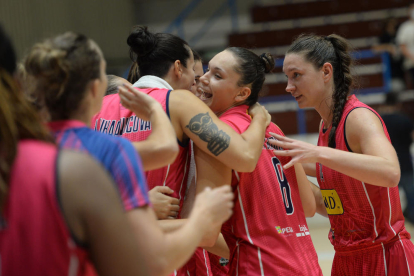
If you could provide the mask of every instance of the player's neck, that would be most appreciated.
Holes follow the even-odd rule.
[[[93,116],[94,115],[90,113],[92,112],[76,112],[78,113],[74,113],[69,119],[71,120],[75,120],[80,121],[84,123],[89,127],[90,127],[91,120]]]

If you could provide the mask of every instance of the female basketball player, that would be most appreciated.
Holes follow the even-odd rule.
[[[401,176],[397,157],[381,118],[373,109],[359,101],[354,95],[350,96],[353,80],[351,73],[352,60],[349,52],[350,46],[344,38],[334,35],[325,37],[310,35],[302,35],[291,45],[286,54],[283,69],[288,78],[287,91],[293,95],[301,108],[312,107],[320,114],[321,118],[318,146],[275,135],[272,143],[285,150],[275,150],[275,155],[292,157],[286,168],[298,163],[312,163],[306,165],[308,174],[317,177],[320,188],[313,186],[319,210],[329,217],[331,225],[330,239],[336,251],[332,269],[332,275],[388,275],[411,275],[414,271],[414,247],[410,240],[410,235],[405,229],[397,185]]]
[[[29,53],[25,62],[27,71],[33,78],[33,82],[37,95],[44,97],[51,119],[50,125],[61,147],[75,149],[88,152],[98,160],[107,170],[115,181],[129,219],[133,226],[134,233],[141,248],[145,248],[145,259],[153,275],[166,275],[189,258],[203,236],[207,233],[210,222],[214,225],[219,224],[226,220],[231,213],[231,206],[229,189],[206,191],[199,201],[197,213],[201,218],[190,217],[187,224],[178,231],[168,234],[163,233],[157,224],[153,210],[149,208],[145,179],[142,174],[139,158],[131,144],[125,139],[96,132],[88,127],[93,114],[99,110],[106,87],[105,62],[100,49],[93,41],[82,35],[69,32],[45,41],[34,46]],[[159,108],[159,103],[141,92],[136,96],[141,104],[139,109],[135,109],[138,115],[145,120],[152,120],[152,113]],[[205,212],[209,218],[202,217]]]
[[[86,155],[64,150],[58,151],[49,133],[32,107],[25,99],[13,77],[16,66],[15,56],[10,41],[0,26],[0,146],[2,153],[0,159],[0,275],[84,275],[84,269],[90,255],[100,275],[113,275],[117,274],[128,275],[148,275],[147,265],[143,260],[143,248],[138,248],[129,224],[122,210],[118,197],[106,172]]]
[[[206,154],[195,148],[195,156],[197,168],[197,190],[201,190],[206,186],[214,187],[218,184],[231,182],[236,195],[235,207],[233,216],[223,227],[222,232],[230,250],[230,268],[229,275],[321,275],[316,253],[308,231],[305,216],[313,216],[316,208],[310,185],[301,166],[283,170],[282,165],[289,163],[289,158],[278,158],[273,155],[273,147],[269,142],[272,138],[269,132],[275,132],[284,135],[275,124],[270,124],[266,131],[266,138],[261,142],[262,152],[255,170],[250,173],[242,173],[231,170],[218,162],[207,158]],[[274,68],[274,59],[269,53],[259,56],[244,48],[232,47],[218,54],[209,62],[208,70],[200,79],[198,90],[200,97],[222,121],[228,124],[237,132],[242,133],[249,125],[251,120],[246,111],[248,107],[256,103],[267,73]]]

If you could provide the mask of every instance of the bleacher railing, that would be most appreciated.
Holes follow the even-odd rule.
[[[380,57],[382,62],[377,65],[381,66],[382,71],[383,85],[379,87],[361,87],[356,90],[352,91],[352,94],[363,95],[379,93],[386,93],[390,92],[391,88],[391,70],[390,57],[387,52],[375,52],[371,50],[363,50],[357,51],[351,54],[356,61],[371,58]],[[286,95],[272,96],[268,96],[262,98],[258,101],[268,109],[270,113],[283,112],[283,108],[286,107],[296,110],[297,114],[297,126],[298,134],[307,134],[306,123],[306,118],[305,109],[299,109],[295,100],[290,94],[286,93]],[[284,59],[277,59],[275,62],[275,68],[283,67],[283,63]]]
[[[222,3],[205,22],[202,26],[196,33],[194,36],[188,39],[185,37],[184,26],[184,22],[187,18],[198,6],[203,0],[192,0],[182,11],[170,25],[165,29],[164,33],[174,33],[176,29],[177,33],[176,34],[186,41],[191,45],[195,45],[209,30],[220,17],[228,10],[230,11],[231,20],[232,28],[232,32],[235,33],[238,31],[238,21],[237,4],[237,0],[224,0]]]

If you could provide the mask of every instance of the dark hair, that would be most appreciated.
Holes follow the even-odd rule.
[[[108,83],[108,85],[105,96],[106,95],[109,95],[118,93],[118,88],[121,84],[122,86],[122,78],[114,75],[107,75]]]
[[[201,58],[200,54],[193,49],[192,50],[194,58],[195,63],[197,61],[202,62],[202,58]]]
[[[73,113],[78,111],[79,106],[83,100],[85,92],[90,81],[101,78],[100,64],[103,57],[99,48],[94,42],[83,35],[69,32],[34,45],[25,60],[25,67],[31,83],[30,88],[34,90],[29,94],[39,96],[41,103],[43,98],[50,114],[52,120],[61,120],[70,118]]]
[[[166,33],[156,33],[156,34],[149,32],[146,26],[134,26],[130,34],[127,39],[127,43],[130,47],[130,57],[133,62],[130,69],[127,80],[133,84],[142,76],[149,75],[153,75],[161,78],[165,76],[176,60],[180,60],[181,64],[185,67],[187,67],[187,61],[190,57],[191,49],[185,41],[174,35]]]
[[[325,63],[330,63],[333,68],[334,91],[332,96],[333,100],[333,104],[332,113],[333,111],[332,127],[329,136],[329,147],[334,148],[336,147],[335,137],[337,128],[342,116],[343,110],[354,81],[351,71],[353,63],[350,53],[351,47],[347,41],[343,37],[333,34],[325,37],[314,35],[306,35],[302,34],[295,40],[289,48],[286,54],[295,53],[304,55],[305,60],[313,64],[316,69],[320,69]]]
[[[265,73],[269,73],[274,68],[275,64],[274,58],[268,53],[264,53],[259,56],[254,53],[246,48],[238,47],[232,47],[225,49],[234,55],[238,61],[238,65],[234,70],[241,75],[241,77],[238,83],[239,86],[250,86],[251,90],[251,94],[246,100],[245,104],[250,106],[254,104],[258,101],[259,94],[262,88],[265,78]]]
[[[399,100],[398,93],[394,92],[390,92],[386,94],[385,104],[388,105],[395,105],[399,103]]]
[[[32,107],[18,88],[18,84],[12,76],[15,72],[16,66],[15,54],[9,38],[0,26],[0,119],[0,209],[2,212],[9,190],[10,173],[17,151],[18,141],[22,139],[33,139],[47,141],[52,141],[50,134],[45,125],[41,123],[40,119],[36,111]]]
[[[0,62],[1,68],[2,68],[12,75],[15,72],[16,68],[16,55],[11,41],[4,31],[2,26],[0,24],[0,40],[1,38],[0,45]]]

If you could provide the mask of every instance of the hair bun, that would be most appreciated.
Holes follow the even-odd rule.
[[[139,58],[141,58],[147,55],[152,52],[153,49],[155,49],[157,43],[157,39],[156,35],[148,31],[148,30],[147,26],[134,26],[130,34],[127,39],[127,43],[130,47],[132,52],[136,54]]]
[[[265,73],[267,73],[271,72],[274,68],[275,66],[275,62],[273,56],[269,53],[262,53],[260,56],[260,58],[262,61],[264,65],[265,69]]]

